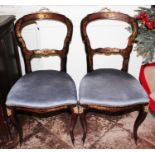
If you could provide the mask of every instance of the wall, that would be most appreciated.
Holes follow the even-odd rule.
[[[84,48],[81,38],[80,33],[80,22],[83,17],[90,13],[98,11],[105,7],[109,8],[113,11],[117,11],[125,13],[134,16],[135,14],[134,10],[135,10],[140,6],[0,6],[0,14],[11,14],[15,15],[17,19],[23,16],[23,15],[37,11],[43,7],[47,7],[52,11],[61,13],[65,15],[72,20],[74,27],[73,36],[69,51],[67,69],[68,69],[68,73],[72,76],[76,83],[78,88],[80,81],[86,72],[86,60]],[[38,23],[24,29],[23,34],[27,44],[30,49],[50,48],[61,48],[66,31],[65,27],[61,24],[52,22],[43,24],[42,22],[36,22]],[[105,22],[95,22],[88,27],[88,33],[90,37],[93,47],[102,47],[106,46],[115,47],[125,47],[127,40],[128,35],[129,37],[129,32],[125,29],[128,25],[121,22]],[[121,68],[121,62],[122,58],[119,56],[113,56],[109,57],[96,55],[98,56],[94,56],[95,68],[104,67],[108,67]],[[55,69],[59,69],[59,58],[55,57],[51,58],[49,58],[35,59],[34,58],[32,62],[33,70],[44,69],[48,69],[52,68]],[[129,72],[137,78],[138,78],[139,71],[142,60],[142,57],[136,57],[136,53],[134,50],[131,55],[130,63],[129,68]],[[24,75],[24,66],[22,56],[20,56],[22,63],[22,69]]]

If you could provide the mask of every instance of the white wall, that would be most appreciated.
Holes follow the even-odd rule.
[[[43,7],[48,7],[50,10],[61,13],[65,15],[72,20],[74,27],[73,36],[69,51],[67,69],[68,69],[68,73],[72,76],[76,83],[78,88],[80,81],[86,72],[86,58],[85,53],[84,46],[81,39],[80,32],[80,22],[83,17],[90,13],[98,11],[105,7],[109,8],[113,11],[117,11],[125,13],[134,16],[135,14],[134,10],[135,10],[140,6],[0,6],[0,14],[11,14],[15,15],[17,19],[26,14],[34,12],[38,10]],[[66,33],[65,27],[61,24],[52,22],[48,24],[47,21],[44,25],[42,22],[38,22],[37,25],[32,25],[31,27],[27,27],[23,32],[23,36],[24,36],[27,44],[30,49],[49,48],[61,48],[62,46],[63,39]],[[90,37],[93,47],[102,47],[106,46],[115,47],[125,47],[127,39],[129,35],[128,31],[124,29],[127,25],[121,22],[112,22],[106,23],[108,22],[95,22],[89,25],[88,29],[88,33]],[[122,58],[119,56],[112,56],[108,57],[103,55],[104,56],[94,56],[95,68],[104,67],[108,67],[121,68],[121,62]],[[34,59],[32,62],[33,70],[44,69],[48,69],[52,68],[55,69],[59,69],[59,58],[55,57],[51,58]],[[139,71],[142,60],[141,57],[136,57],[136,53],[134,50],[131,55],[130,63],[129,68],[129,72],[137,78],[138,78]],[[24,73],[24,67],[22,58],[21,56],[23,75]]]

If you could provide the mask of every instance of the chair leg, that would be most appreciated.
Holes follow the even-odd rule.
[[[144,109],[143,107],[139,112],[139,113],[136,120],[134,124],[133,132],[134,138],[134,140],[137,146],[137,137],[138,139],[137,133],[138,129],[141,124],[145,119],[147,115],[147,113]]]
[[[20,145],[21,146],[23,139],[23,132],[21,127],[16,117],[15,111],[13,110],[11,110],[10,120],[11,120],[17,131],[19,135],[19,139]]]
[[[0,130],[2,130],[2,132],[0,134],[0,139],[2,139],[2,141],[5,141],[3,142],[8,141],[12,138],[11,137],[10,129],[7,122],[6,121],[5,119],[2,124],[0,126]]]
[[[71,111],[71,117],[70,130],[70,135],[73,146],[74,144],[74,139],[75,141],[74,136],[74,129],[77,122],[78,114],[77,106],[73,108],[72,106]]]
[[[7,118],[5,122],[6,126],[6,128],[8,135],[8,139],[9,137],[12,141],[11,129],[10,131],[9,123],[8,119],[10,118]]]
[[[9,114],[8,116],[8,111],[7,113],[6,120],[8,135],[9,133],[9,137],[12,141],[11,127],[10,125],[9,125],[11,120],[10,119]],[[7,110],[8,110],[8,109],[7,108]]]
[[[79,114],[81,125],[83,129],[83,136],[82,139],[84,145],[85,141],[87,133],[87,127],[86,114],[86,110],[84,109],[82,109],[80,113],[79,111]],[[80,108],[82,108],[81,106]]]

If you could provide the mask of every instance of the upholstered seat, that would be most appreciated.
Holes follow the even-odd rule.
[[[138,81],[131,75],[122,71],[115,69],[98,69],[88,73],[82,80],[80,85],[80,89],[79,93],[80,101],[81,104],[97,104],[105,106],[114,107],[118,107],[127,106],[135,104],[143,104],[148,101],[148,99],[147,95],[142,87]]]
[[[77,100],[76,88],[74,83],[70,76],[67,73],[58,71],[50,70],[44,70],[40,71],[37,71],[30,73],[27,74],[18,80],[12,88],[8,95],[6,103],[7,106],[16,106],[20,107],[37,108],[47,108],[67,104],[76,104]]]

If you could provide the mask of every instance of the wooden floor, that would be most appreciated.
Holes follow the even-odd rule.
[[[56,149],[65,148],[105,148],[155,148],[155,118],[149,113],[144,123],[140,127],[138,133],[139,137],[137,146],[134,142],[132,136],[132,132],[133,124],[138,113],[134,112],[128,115],[124,115],[123,117],[111,117],[99,114],[91,113],[87,115],[88,125],[88,134],[84,146],[81,139],[82,137],[82,129],[79,122],[77,123],[75,131],[75,146],[72,145],[69,134],[68,130],[69,122],[69,114],[65,113],[50,117],[45,117],[39,118],[35,116],[22,115],[18,115],[22,124],[24,132],[24,139],[23,143],[21,147],[18,143],[18,137],[14,133],[13,140],[5,144],[0,143],[0,148],[27,148],[25,149],[32,148],[58,148]]]

